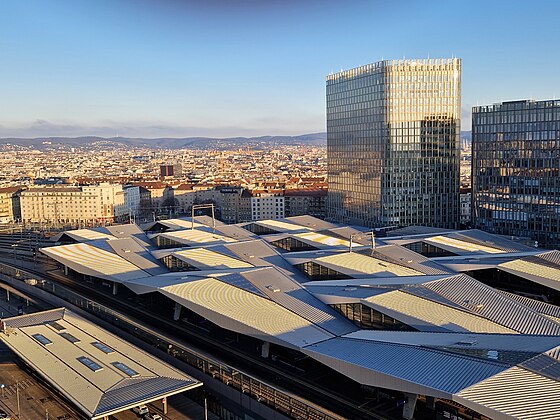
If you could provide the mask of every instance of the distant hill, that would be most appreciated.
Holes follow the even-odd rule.
[[[120,144],[138,147],[147,147],[177,149],[186,147],[197,148],[203,148],[207,147],[220,148],[221,146],[238,147],[253,145],[274,144],[295,145],[299,144],[314,145],[326,145],[326,133],[313,133],[296,136],[272,136],[217,138],[199,137],[177,138],[155,138],[151,139],[141,138],[114,137],[109,138],[89,136],[79,137],[49,137],[31,138],[0,138],[0,145],[12,144],[24,146],[32,146],[39,149],[56,145],[64,145],[72,147],[86,146],[103,143],[116,145]]]

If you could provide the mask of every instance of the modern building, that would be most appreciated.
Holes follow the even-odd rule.
[[[520,237],[528,237],[544,246],[551,247],[560,247],[560,100],[538,101],[524,100],[490,105],[473,107],[472,124],[473,141],[472,146],[472,217],[475,227],[494,233]]]
[[[417,225],[450,228],[459,226],[460,124],[461,60],[456,58],[446,59],[386,60],[330,75],[326,82],[328,162],[329,191],[327,209],[327,217],[334,221],[372,227]]]

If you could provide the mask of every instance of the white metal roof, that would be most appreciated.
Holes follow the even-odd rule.
[[[0,337],[15,353],[78,407],[90,418],[95,419],[130,408],[144,402],[150,401],[190,389],[202,384],[196,380],[92,323],[67,310],[57,309],[46,312],[4,319],[5,328]],[[57,316],[44,318],[50,314]],[[55,328],[52,324],[53,320],[57,324]],[[99,348],[94,343],[100,343]],[[46,343],[42,344],[39,338]]]
[[[256,224],[261,225],[280,232],[301,231],[310,231],[315,230],[309,227],[300,225],[293,223],[289,223],[287,219],[283,219],[287,221],[272,219],[269,220],[262,220],[251,222]]]
[[[459,332],[504,333],[517,333],[512,329],[503,326],[486,319],[467,312],[426,299],[421,298],[401,291],[390,291],[390,292],[373,296],[365,299],[368,304],[374,308],[407,324],[422,330],[426,327],[421,326],[428,324],[440,327],[450,331]]]
[[[437,245],[444,246],[449,248],[463,251],[474,252],[481,252],[494,254],[499,253],[505,253],[502,249],[466,241],[450,237],[448,236],[441,235],[425,238],[424,241],[430,243]]]
[[[121,281],[148,276],[149,274],[130,262],[116,254],[99,248],[86,243],[79,243],[75,244],[65,245],[53,247],[42,248],[41,252],[62,263],[69,266],[79,272],[87,271],[87,274],[114,281]]]
[[[496,420],[508,419],[539,420],[558,420],[560,416],[560,382],[518,367],[512,367],[508,369],[459,392],[452,399]]]
[[[107,233],[100,232],[96,230],[88,229],[78,229],[76,230],[72,230],[63,232],[63,233],[80,242],[84,242],[92,240],[105,239],[111,239],[115,237]]]
[[[321,233],[315,232],[305,232],[303,233],[296,233],[291,236],[304,240],[308,241],[312,243],[314,242],[319,243],[324,245],[335,246],[340,246],[349,247],[350,243],[348,240],[326,235]],[[361,244],[353,244],[357,247],[361,247]]]
[[[333,337],[333,335],[297,314],[270,300],[212,278],[208,278],[165,287],[161,291],[170,298],[179,302],[186,307],[201,314],[213,322],[225,328],[253,336],[260,337],[268,341],[273,341],[293,346],[299,347]]]
[[[318,231],[312,220],[282,220],[254,222],[307,242],[321,245],[321,251],[283,253],[261,238],[249,240],[239,233],[240,225],[231,230],[236,236],[206,227],[188,228],[160,234],[192,247],[187,249],[155,250],[132,243],[125,233],[120,239],[94,239],[81,244],[47,248],[43,252],[79,272],[123,283],[136,293],[159,292],[224,328],[287,347],[300,350],[361,383],[452,399],[494,418],[517,412],[488,400],[457,394],[487,382],[489,396],[501,384],[492,380],[518,362],[540,354],[539,364],[560,357],[559,312],[549,306],[509,296],[466,276],[452,273],[455,266],[496,267],[550,287],[560,284],[560,252],[544,253],[514,246],[507,241],[479,232],[451,232],[399,238],[378,238],[376,250],[362,248],[352,253],[345,252],[347,240],[338,238],[334,231],[345,237],[356,229],[344,227]],[[361,303],[423,332],[356,331],[357,327],[326,304]],[[331,268],[355,278],[306,282],[295,265],[310,261]],[[155,259],[174,253],[202,271],[159,274],[151,265]],[[421,240],[462,255],[448,258],[425,258],[399,245]],[[537,378],[523,377],[531,387],[548,386],[543,373],[532,372]],[[498,351],[500,361],[490,360]],[[520,365],[527,373],[529,364]]]
[[[192,230],[188,229],[186,230],[181,230],[166,232],[157,235],[168,238],[180,243],[189,244],[203,244],[235,242],[238,240],[231,238],[209,231],[201,229]],[[204,229],[208,229],[205,226]]]
[[[348,252],[316,258],[315,261],[320,264],[328,264],[335,269],[340,268],[364,274],[380,274],[384,273],[388,276],[409,276],[422,275],[423,273],[404,266],[393,263],[354,252]]]
[[[187,262],[192,265],[201,269],[208,269],[212,268],[216,269],[239,268],[250,268],[254,266],[244,261],[204,248],[192,248],[174,252],[173,255]]]

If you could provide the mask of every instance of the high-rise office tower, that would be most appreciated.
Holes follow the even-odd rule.
[[[330,220],[374,227],[419,225],[452,228],[458,227],[460,217],[459,198],[460,152],[460,117],[461,59],[446,59],[396,60],[383,61],[327,76],[328,194],[327,215]]]
[[[560,247],[560,100],[537,101],[523,100],[492,105],[473,107],[472,122],[472,215],[474,226],[494,233],[532,238],[541,245],[549,247]]]

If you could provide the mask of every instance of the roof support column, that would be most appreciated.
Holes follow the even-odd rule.
[[[64,274],[67,275],[68,275],[68,266],[64,265]]]
[[[261,347],[261,357],[266,358],[268,358],[270,353],[270,342],[268,342],[264,341]]]
[[[405,393],[406,398],[406,402],[403,406],[403,418],[409,420],[413,419],[414,417],[414,413],[417,400],[418,396],[417,394]]]
[[[173,319],[174,321],[178,321],[180,319],[181,311],[182,307],[180,303],[176,302],[175,301],[174,310]]]
[[[115,295],[117,295],[118,291],[118,284],[117,282],[113,282],[112,294]]]
[[[163,407],[162,410],[165,415],[167,415],[168,411],[167,397],[164,397],[162,400]]]

